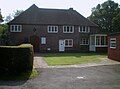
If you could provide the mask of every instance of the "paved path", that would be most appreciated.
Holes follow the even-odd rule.
[[[48,68],[48,66],[46,62],[44,61],[43,57],[37,56],[35,56],[34,59],[34,68]]]
[[[45,62],[43,57],[39,56],[39,54],[35,54],[34,61],[34,68],[63,68],[76,67],[74,68],[84,67],[95,66],[108,65],[120,64],[120,62],[119,62],[112,60],[111,60],[107,58],[101,58],[101,62],[95,63],[89,63],[81,64],[69,65],[55,66],[48,66],[46,62]]]
[[[89,67],[75,68],[38,68],[39,75],[35,78],[30,80],[24,81],[0,81],[0,89],[120,89],[120,64],[116,65],[114,65],[100,66]]]

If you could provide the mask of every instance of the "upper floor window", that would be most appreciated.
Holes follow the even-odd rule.
[[[22,30],[22,25],[10,25],[10,32],[21,32]]]
[[[74,26],[63,26],[63,33],[74,33]]]
[[[80,41],[80,45],[89,45],[89,39],[87,38],[82,38]]]
[[[90,27],[86,26],[79,26],[79,32],[88,33],[90,32]]]
[[[58,33],[58,26],[48,26],[47,30],[49,34],[50,33]]]
[[[110,38],[110,48],[116,48],[116,38]]]

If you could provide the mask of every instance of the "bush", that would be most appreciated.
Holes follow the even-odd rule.
[[[0,73],[4,74],[5,75],[18,75],[25,72],[29,72],[32,71],[33,67],[33,46],[29,44],[22,44],[24,45],[16,46],[1,46],[0,49]]]

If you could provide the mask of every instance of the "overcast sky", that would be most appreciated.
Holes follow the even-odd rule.
[[[48,8],[63,9],[69,9],[71,7],[75,10],[76,10],[81,14],[86,17],[88,17],[91,13],[91,9],[97,5],[98,4],[100,4],[108,0],[0,0],[0,6],[3,17],[4,17],[12,13],[14,12],[12,11],[19,10],[25,10],[31,6],[32,4],[36,4],[39,8]],[[120,4],[120,0],[113,0],[116,2]]]

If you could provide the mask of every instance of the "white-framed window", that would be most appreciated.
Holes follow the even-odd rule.
[[[116,48],[116,38],[110,38],[110,48]]]
[[[96,46],[106,46],[107,44],[107,36],[96,36]]]
[[[63,33],[74,33],[74,26],[63,26]]]
[[[89,39],[87,38],[81,38],[80,43],[80,45],[89,45]]]
[[[10,25],[10,32],[22,32],[22,25]]]
[[[46,37],[41,37],[41,44],[46,44]]]
[[[73,47],[73,39],[65,39],[65,47]]]
[[[84,33],[89,33],[90,31],[90,27],[88,26],[79,26],[79,32]]]
[[[58,26],[48,26],[47,29],[48,33],[58,33]]]

